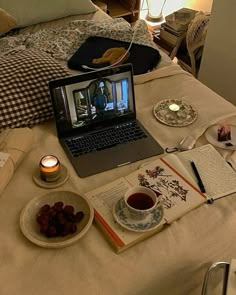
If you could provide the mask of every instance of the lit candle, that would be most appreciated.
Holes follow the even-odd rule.
[[[42,179],[43,180],[47,182],[53,182],[59,179],[60,175],[60,163],[57,157],[52,155],[45,155],[40,161],[40,175]]]
[[[169,105],[169,109],[174,112],[175,112],[179,111],[180,107],[180,106],[174,103]]]

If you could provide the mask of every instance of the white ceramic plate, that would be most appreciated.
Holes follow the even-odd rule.
[[[227,141],[221,142],[217,140],[217,132],[220,125],[213,125],[206,130],[205,135],[206,138],[208,142],[217,147],[224,149],[232,150],[236,150],[236,126],[230,125],[229,124],[231,131],[231,140]],[[233,146],[227,146],[224,144],[229,143],[233,144]]]
[[[159,207],[142,220],[136,220],[130,217],[128,210],[125,205],[123,198],[119,200],[118,200],[114,206],[113,209],[113,215],[118,224],[119,224],[126,229],[131,231],[140,232],[144,232],[152,230],[158,226],[160,226],[159,225],[163,219],[164,215],[164,211],[163,206]]]
[[[24,208],[21,213],[20,220],[20,226],[23,233],[30,241],[39,246],[49,248],[58,248],[68,246],[82,238],[86,234],[90,227],[92,223],[94,215],[94,211],[92,207],[87,199],[73,192],[67,191],[55,191],[44,195],[40,197],[37,197],[28,202]],[[80,211],[84,211],[84,216],[82,220],[77,225],[77,229],[76,233],[68,235],[64,237],[52,237],[48,238],[39,231],[39,225],[36,220],[37,213],[42,206],[46,204],[52,205],[57,201],[62,201],[66,205],[71,205],[75,208],[75,212]]]
[[[191,105],[187,102],[179,99],[167,99],[161,101],[154,106],[153,113],[157,120],[166,125],[176,127],[183,127],[192,124],[197,118],[197,114],[198,116],[197,110]],[[169,109],[170,104],[177,104],[180,108],[178,111],[174,112]]]

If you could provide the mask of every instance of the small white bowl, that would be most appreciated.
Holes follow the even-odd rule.
[[[88,200],[84,197],[77,194],[73,192],[67,191],[54,191],[39,197],[37,197],[28,202],[24,208],[21,213],[20,220],[20,225],[22,232],[30,241],[39,246],[49,248],[59,248],[67,246],[72,244],[82,238],[86,234],[90,227],[92,223],[94,215],[94,211]],[[62,237],[52,237],[48,238],[40,232],[39,225],[36,220],[37,213],[42,206],[46,204],[52,205],[57,201],[62,201],[66,205],[70,205],[74,207],[76,213],[78,211],[83,211],[84,215],[83,219],[77,224],[77,229],[76,233],[72,234]]]

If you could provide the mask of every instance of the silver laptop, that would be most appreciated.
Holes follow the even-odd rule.
[[[132,67],[131,63],[106,69],[90,72],[51,81],[49,83],[50,92],[52,100],[58,136],[60,142],[77,173],[80,177],[84,177],[129,164],[136,161],[163,153],[163,149],[158,143],[138,121],[136,117]]]

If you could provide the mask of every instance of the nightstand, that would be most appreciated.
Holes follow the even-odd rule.
[[[169,32],[166,32],[165,30],[164,34],[162,34],[162,30],[160,28],[160,35],[153,35],[153,40],[157,45],[158,46],[166,52],[170,57],[172,59],[175,57],[181,44],[185,39],[186,35],[186,32],[183,32],[181,35],[177,36]],[[162,35],[166,36],[163,39]]]
[[[125,0],[127,1],[109,0],[93,0],[93,2],[103,10],[109,14],[112,18],[122,17],[130,23],[135,22],[139,18],[139,14],[141,2],[141,0],[136,0],[134,5],[134,1],[130,0],[131,1]]]
[[[154,34],[154,42],[159,46],[166,51],[172,60],[177,54],[181,44],[185,42],[188,26],[193,18],[194,18],[197,11],[187,8],[183,8],[170,14],[165,17],[165,22],[160,25],[160,31],[159,35]]]

